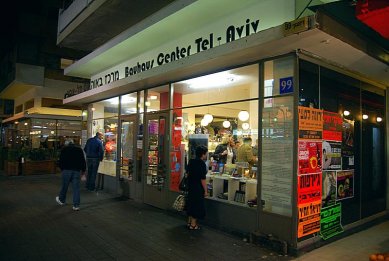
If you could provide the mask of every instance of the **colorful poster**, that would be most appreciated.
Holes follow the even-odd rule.
[[[323,110],[306,107],[299,106],[298,108],[299,124],[299,130],[309,130],[322,132],[323,130]]]
[[[320,141],[309,141],[299,140],[298,145],[298,156],[299,170],[298,174],[320,173],[321,171],[322,146],[322,142]]]
[[[336,196],[336,171],[323,171],[322,174],[322,186],[323,184],[322,191],[322,207],[326,207],[335,204]]]
[[[341,200],[353,197],[354,195],[354,170],[345,170],[341,171],[337,171],[337,190],[336,192],[337,196],[337,200]]]
[[[304,140],[308,139],[313,140],[311,139],[320,140],[322,139],[322,131],[304,130],[299,130],[299,139],[304,139]]]
[[[337,113],[329,112],[324,110],[323,115],[323,138],[324,140],[341,142],[342,140],[342,126],[343,120],[341,116]]]
[[[315,174],[299,175],[298,178],[298,205],[314,202],[320,200],[321,200],[322,188],[322,174],[320,173],[313,173]]]
[[[339,202],[338,204],[328,207],[322,208],[321,211],[321,222],[320,220],[321,225],[320,234],[323,239],[326,240],[342,232],[343,232],[343,228],[341,224],[341,205]]]
[[[345,119],[343,119],[342,132],[342,146],[341,150],[342,160],[342,169],[344,170],[353,169],[355,168],[354,163],[354,121]]]
[[[302,204],[298,206],[298,218],[299,216],[298,225],[298,238],[300,238],[320,231],[320,218],[321,200],[310,203]]]
[[[342,161],[341,153],[341,149],[342,145],[340,142],[324,141],[323,140],[322,149],[323,164],[322,169],[325,170],[341,170],[342,168],[341,159]]]

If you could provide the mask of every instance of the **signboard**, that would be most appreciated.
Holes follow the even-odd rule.
[[[323,167],[322,165],[323,170],[340,170],[342,169],[341,154],[341,148],[342,144],[339,142],[323,141],[322,147],[323,163]]]
[[[298,206],[298,238],[300,238],[320,231],[320,218],[321,200],[310,203],[302,204]]]
[[[298,205],[309,203],[321,200],[322,190],[322,174],[320,173],[314,173],[316,174],[299,175],[298,178]]]
[[[338,204],[328,207],[322,208],[321,211],[320,232],[320,236],[325,240],[326,240],[342,232],[343,232],[343,228],[341,224],[341,205],[339,202]]]
[[[285,78],[281,78],[279,79],[280,93],[281,94],[293,93],[294,86],[293,83],[293,77],[287,77]]]
[[[322,142],[320,141],[311,141],[299,140],[298,143],[298,174],[320,173],[321,171],[322,147]]]
[[[345,170],[341,171],[337,171],[337,190],[336,192],[337,196],[337,200],[341,200],[349,198],[354,197],[354,170]]]
[[[341,116],[337,113],[330,112],[326,111],[323,111],[323,139],[329,141],[336,141],[341,142],[342,140],[342,126],[343,120]]]
[[[288,36],[288,35],[300,33],[309,29],[309,18],[307,17],[303,17],[290,22],[285,22],[284,25],[284,36]]]
[[[323,171],[322,174],[322,186],[323,184],[322,191],[322,207],[326,207],[335,204],[336,196],[336,171]]]

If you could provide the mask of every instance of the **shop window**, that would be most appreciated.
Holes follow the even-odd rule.
[[[135,114],[137,113],[138,106],[137,105],[137,92],[121,96],[121,113],[122,115]]]
[[[151,112],[169,109],[169,85],[166,85],[158,87],[147,90],[147,97],[145,97],[145,104],[146,110],[147,112]],[[141,108],[140,111],[143,112],[143,108]]]
[[[92,131],[91,136],[93,136],[98,132],[103,133],[104,137],[103,141],[104,153],[104,158],[99,167],[98,172],[107,175],[116,176],[116,169],[117,137],[118,119],[119,97],[116,97],[94,103],[90,105],[90,111],[92,114],[92,124],[91,129]]]
[[[294,69],[294,56],[289,56],[269,61],[264,62],[264,100],[262,112],[262,126],[261,133],[262,137],[261,152],[261,196],[263,211],[288,216],[292,216],[292,211],[293,165],[294,123],[293,113],[294,103],[293,94],[295,90]]]
[[[173,84],[173,126],[171,160],[173,168],[171,172],[170,185],[171,190],[177,191],[179,182],[184,172],[185,167],[189,159],[194,157],[195,148],[199,145],[204,145],[208,147],[209,153],[207,164],[209,169],[206,180],[211,199],[223,201],[227,203],[236,204],[249,207],[257,206],[258,139],[258,64],[244,67],[180,82]]]
[[[319,85],[320,87],[319,74],[319,66],[315,64],[307,62],[303,60],[299,60],[299,81],[300,79],[299,86],[299,106],[314,108],[319,108],[319,96],[320,92]]]

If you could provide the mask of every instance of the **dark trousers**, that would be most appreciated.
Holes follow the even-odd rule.
[[[95,190],[95,185],[97,173],[100,161],[99,159],[95,158],[87,158],[87,170],[88,174],[87,176],[86,187],[87,189],[92,191]]]

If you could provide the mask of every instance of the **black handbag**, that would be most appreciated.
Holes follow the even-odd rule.
[[[185,173],[179,184],[179,190],[183,192],[187,192],[188,190],[188,180],[187,173]]]

